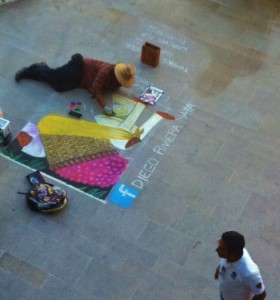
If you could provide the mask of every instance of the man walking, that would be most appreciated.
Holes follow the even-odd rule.
[[[216,250],[220,258],[220,262],[215,273],[215,279],[218,280],[218,286],[220,290],[221,300],[263,300],[266,296],[266,290],[258,267],[254,261],[253,261],[245,247],[245,240],[243,235],[235,231],[227,231],[222,234],[221,238],[218,242],[218,246]]]

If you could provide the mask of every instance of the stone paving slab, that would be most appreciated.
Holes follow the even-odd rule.
[[[69,195],[69,205],[57,215],[38,215],[28,209],[23,195],[18,195],[16,191],[26,191],[28,186],[25,177],[31,170],[0,156],[0,298],[4,300],[25,299],[144,300],[219,299],[219,294],[213,276],[218,260],[215,250],[217,240],[222,232],[231,229],[240,230],[245,234],[248,249],[262,271],[268,294],[267,299],[279,299],[280,245],[279,197],[280,193],[279,74],[279,27],[280,1],[179,0],[173,1],[124,0],[82,1],[21,0],[7,5],[0,5],[0,67],[0,103],[6,119],[10,120],[14,137],[27,122],[37,123],[45,114],[65,111],[70,101],[82,100],[88,109],[85,117],[91,120],[101,110],[86,91],[77,90],[60,94],[53,91],[47,86],[29,81],[15,83],[14,74],[20,67],[44,60],[51,66],[63,64],[76,52],[112,63],[123,60],[135,64],[137,70],[135,86],[129,90],[121,89],[126,96],[139,96],[149,82],[164,90],[165,94],[154,107],[147,107],[137,122],[141,124],[157,111],[164,111],[176,117],[175,121],[161,121],[138,146],[122,153],[129,161],[129,167],[122,177],[121,182],[130,186],[137,185],[140,193],[130,209],[125,209],[110,202],[105,205],[75,190],[63,185]],[[161,47],[161,61],[156,69],[140,63],[141,47],[146,40]],[[36,273],[41,275],[32,281]],[[105,97],[110,102],[110,94]]]
[[[48,276],[47,273],[45,273],[29,264],[18,259],[12,255],[6,252],[1,256],[0,261],[0,267],[8,272],[16,275],[26,281],[29,282],[38,288],[43,285]]]

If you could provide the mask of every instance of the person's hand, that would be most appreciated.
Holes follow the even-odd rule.
[[[104,114],[106,114],[108,116],[115,116],[116,115],[114,111],[109,106],[105,106],[103,110]]]

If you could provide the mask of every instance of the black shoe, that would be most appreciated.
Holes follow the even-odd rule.
[[[34,68],[42,67],[43,66],[47,66],[46,62],[39,62],[41,63],[36,63],[32,64],[29,68],[33,69]]]
[[[27,69],[25,66],[24,68],[23,68],[18,71],[17,72],[15,76],[16,83],[17,82],[18,82],[22,79],[24,78],[24,74]]]
[[[74,61],[81,61],[83,58],[81,54],[79,53],[75,53],[77,54],[72,55],[71,60]]]

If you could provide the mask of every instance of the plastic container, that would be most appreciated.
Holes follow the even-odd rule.
[[[10,121],[7,120],[3,118],[0,118],[0,145],[4,144],[3,145],[5,146],[11,141],[12,137],[10,125]]]

